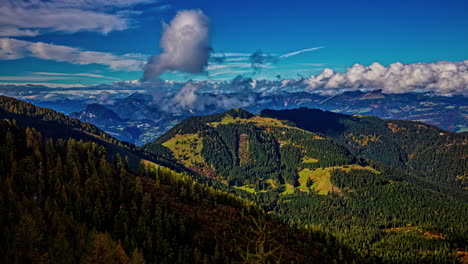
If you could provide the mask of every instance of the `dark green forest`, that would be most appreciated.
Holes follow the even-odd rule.
[[[467,136],[444,131],[421,123],[393,121],[300,109],[301,113],[263,112],[261,117],[237,108],[217,115],[187,118],[154,142],[141,148],[116,140],[94,126],[44,108],[7,97],[0,97],[0,225],[2,233],[0,240],[0,263],[460,263],[468,250],[468,196],[466,190],[467,160]]]
[[[173,151],[162,145],[169,140],[197,133],[203,146],[200,156],[204,162],[197,165],[214,168],[213,176],[231,186],[236,186],[255,194],[252,198],[266,210],[280,218],[291,226],[331,234],[341,243],[352,249],[356,254],[376,262],[381,261],[392,263],[457,263],[460,252],[465,252],[468,245],[468,213],[467,194],[463,187],[461,176],[466,175],[467,161],[461,157],[466,153],[465,137],[414,122],[405,122],[406,133],[417,133],[417,136],[392,136],[393,130],[383,120],[369,117],[369,121],[354,130],[345,130],[342,134],[363,133],[367,130],[369,135],[381,135],[360,142],[360,152],[344,143],[337,137],[330,137],[326,134],[345,129],[338,120],[342,115],[324,112],[323,119],[332,123],[321,122],[318,130],[311,132],[296,128],[293,119],[271,125],[264,120],[240,109],[216,115],[188,118],[155,142],[144,146],[149,151],[156,151],[157,145],[169,157]],[[300,183],[301,171],[322,172],[326,170],[330,172],[330,183],[333,187],[328,193],[320,191],[312,176],[304,183]],[[406,157],[407,162],[391,161],[395,155],[407,155],[409,148],[415,149],[411,157]],[[423,148],[444,150],[443,154],[422,152]],[[177,149],[177,144],[184,145],[187,141],[181,140],[170,148]],[[443,181],[438,172],[447,167]],[[384,137],[385,141],[370,144],[375,139]],[[373,155],[388,155],[379,159],[373,159]],[[428,162],[437,157],[444,157],[438,161]],[[422,159],[429,168],[419,165]],[[303,116],[302,122],[307,125],[307,117]],[[421,172],[428,169],[423,178]],[[243,147],[248,141],[248,149]],[[184,163],[184,158],[177,161]],[[193,144],[186,145],[195,148]]]
[[[0,203],[2,236],[0,240],[1,263],[322,263],[351,262],[354,258],[350,251],[338,245],[337,241],[318,232],[304,232],[283,224],[280,220],[267,215],[255,203],[197,182],[190,177],[156,165],[148,161],[142,163],[137,173],[130,172],[128,159],[117,154],[113,163],[108,160],[105,147],[93,142],[71,139],[57,139],[47,138],[34,128],[22,128],[13,121],[1,120],[0,125]]]

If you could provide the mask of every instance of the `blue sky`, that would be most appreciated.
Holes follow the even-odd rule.
[[[197,75],[181,73],[164,73],[161,79],[184,80],[193,79],[229,80],[240,74],[258,79],[293,78],[318,74],[327,67],[339,72],[356,63],[367,65],[377,61],[385,66],[394,62],[409,63],[445,61],[457,62],[468,59],[468,1],[299,1],[295,0],[281,1],[161,1],[155,0],[82,1],[78,2],[70,0],[44,1],[3,0],[0,4],[0,83],[32,83],[76,85],[87,85],[139,79],[142,75],[141,66],[149,56],[160,53],[159,43],[162,33],[162,22],[169,23],[179,10],[200,9],[210,19],[211,31],[211,45],[215,54],[225,54],[227,61],[221,64],[211,61],[207,71]],[[324,47],[317,50],[301,53],[267,65],[254,76],[248,60],[249,55],[258,50],[276,57],[293,52],[314,47]]]

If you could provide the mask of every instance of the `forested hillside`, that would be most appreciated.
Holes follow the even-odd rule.
[[[272,110],[263,110],[261,116],[276,118],[283,120],[287,120],[308,131],[322,134],[332,138],[356,154],[408,172],[426,180],[445,186],[449,186],[453,188],[468,190],[468,162],[467,158],[468,148],[468,137],[464,134],[450,132],[418,122],[391,120],[385,120],[371,116],[345,115],[313,109],[299,108],[300,109],[278,111]]]
[[[444,263],[453,263],[467,248],[468,205],[466,201],[466,190],[459,188],[452,192],[435,184],[441,180],[426,181],[399,162],[393,166],[394,152],[388,152],[386,157],[374,160],[372,156],[355,150],[337,139],[328,137],[328,133],[341,133],[343,125],[336,121],[341,115],[329,113],[311,120],[310,127],[318,127],[312,132],[301,129],[289,121],[283,121],[264,116],[256,116],[237,108],[221,114],[188,118],[163,135],[153,143],[143,146],[148,151],[158,153],[181,163],[195,171],[205,174],[226,184],[253,194],[258,203],[272,214],[277,215],[292,226],[334,234],[340,242],[371,261],[381,261],[395,263],[433,262]],[[467,162],[457,156],[446,156],[444,162],[448,167],[451,161],[456,165],[446,174],[463,172]],[[463,149],[463,142],[451,133],[446,136],[457,146],[452,149]],[[362,139],[361,145],[368,144],[380,136],[375,128],[374,136]],[[411,142],[424,136],[407,137],[407,147],[415,147]],[[446,186],[455,186],[453,182],[446,182]],[[407,122],[416,126],[425,124]],[[427,175],[438,175],[432,171]],[[422,166],[420,171],[428,169]],[[399,146],[398,141],[392,144]]]
[[[178,173],[142,158],[139,172],[133,172],[129,167],[129,159],[117,153],[110,161],[107,146],[88,140],[56,138],[44,136],[50,132],[28,127],[27,123],[10,119],[0,121],[0,224],[2,235],[0,239],[0,262],[5,263],[338,263],[348,263],[365,261],[354,257],[351,251],[342,246],[331,236],[313,230],[300,230],[285,224],[275,217],[264,213],[255,203],[195,181],[190,175]],[[14,117],[22,117],[24,122],[31,113],[24,110],[14,100],[15,108],[7,111],[18,112]],[[57,129],[67,130],[67,125],[56,125]],[[48,110],[33,108],[33,112]],[[76,122],[77,127],[87,126]]]
[[[444,183],[435,179],[429,180],[416,173],[425,169],[413,170],[405,164],[394,166],[384,160],[375,161],[329,135],[332,130],[311,132],[298,127],[292,122],[254,115],[240,109],[210,116],[189,118],[143,149],[118,141],[91,125],[18,100],[2,97],[0,107],[0,201],[2,237],[0,241],[1,263],[340,263],[460,263],[468,250],[468,208],[465,191],[455,182]],[[459,143],[457,135],[447,134],[455,145]],[[323,127],[330,118],[318,123]],[[448,155],[444,162],[452,162]],[[466,164],[460,159],[462,170]],[[452,185],[454,191],[446,191]],[[444,141],[447,148],[453,147]]]

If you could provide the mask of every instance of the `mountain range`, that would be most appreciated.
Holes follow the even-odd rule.
[[[229,105],[222,106],[208,102],[215,100],[238,100],[243,108],[253,113],[258,113],[264,109],[291,109],[301,107],[306,107],[353,115],[369,115],[387,119],[418,121],[437,126],[443,129],[455,132],[464,132],[467,128],[468,105],[464,97],[459,96],[447,97],[417,93],[395,94],[384,94],[379,90],[367,92],[356,91],[330,96],[301,92],[250,93],[247,95],[242,93],[222,94],[200,94],[208,103],[200,107],[179,109],[175,107],[170,112],[148,94],[135,93],[127,97],[104,102],[92,103],[88,107],[84,101],[72,100],[49,102],[38,101],[34,103],[68,113],[72,116],[86,122],[91,122],[110,134],[121,140],[141,145],[152,141],[175,125],[189,116],[214,114],[228,110]],[[108,119],[109,115],[115,116],[111,123]],[[97,103],[103,107],[97,107]]]
[[[456,133],[420,122],[384,119],[357,114],[349,115],[307,108],[250,111],[238,108],[219,113],[201,116],[172,114],[172,120],[184,120],[162,130],[160,136],[141,146],[121,141],[106,133],[102,125],[115,126],[136,120],[139,113],[148,118],[132,122],[154,121],[162,113],[146,95],[136,94],[112,106],[90,105],[83,111],[72,115],[93,123],[98,119],[96,126],[48,109],[8,97],[0,96],[0,199],[2,235],[0,240],[2,263],[46,262],[77,263],[370,263],[465,263],[468,255],[468,177],[468,136],[464,133]],[[360,98],[378,95],[363,93]]]

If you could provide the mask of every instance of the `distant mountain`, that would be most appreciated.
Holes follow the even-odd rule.
[[[107,106],[112,109],[124,118],[133,120],[146,119],[150,119],[154,117],[153,114],[158,112],[156,109],[151,107],[151,104],[153,100],[152,96],[148,94],[135,93],[125,98],[115,100],[113,104]]]
[[[80,119],[81,121],[103,125],[110,124],[110,125],[121,122],[124,122],[124,119],[120,118],[116,113],[109,109],[104,106],[97,104],[88,104],[86,109],[80,112],[74,112],[69,114],[70,117]]]
[[[84,100],[74,99],[70,99],[66,98],[62,100],[52,101],[31,100],[30,102],[39,107],[42,107],[54,109],[56,111],[66,114],[68,114],[72,112],[76,112],[80,111],[85,108],[86,108],[87,104]]]
[[[326,110],[338,113],[354,115],[354,114],[371,115],[386,119],[397,119],[413,121],[418,121],[437,126],[444,129],[456,132],[468,130],[468,104],[466,98],[461,96],[447,97],[416,93],[394,94],[384,94],[379,90],[369,92],[353,91],[331,96],[323,96],[315,94],[303,93],[288,93],[284,92],[265,96],[255,101],[264,103],[246,107],[247,110],[257,113],[264,109],[273,109],[277,110],[304,107]]]
[[[461,257],[467,244],[468,207],[466,174],[468,170],[466,156],[468,146],[466,136],[446,131],[417,122],[383,120],[375,117],[351,116],[302,108],[296,110],[262,111],[262,115],[255,115],[239,108],[215,115],[189,117],[175,126],[152,143],[144,145],[145,150],[174,160],[193,170],[251,194],[266,210],[291,224],[303,226],[310,230],[327,230],[333,233],[342,244],[364,255],[377,257],[374,262],[380,261],[394,263],[440,262],[445,263],[457,260],[457,247]]]
[[[157,111],[145,104],[149,103],[147,97],[141,94],[135,94],[118,101],[111,106],[107,106],[99,104],[89,104],[84,111],[70,113],[69,116],[78,119],[82,121],[91,123],[99,127],[111,135],[121,140],[133,143],[139,145],[152,141],[156,137],[165,132],[175,124],[184,118],[184,116],[169,114]],[[120,117],[121,113],[125,118]],[[118,115],[115,111],[119,113]]]
[[[468,104],[466,98],[461,96],[447,97],[439,96],[435,96],[428,94],[415,93],[395,94],[384,94],[379,90],[369,92],[348,92],[327,98],[316,106],[305,106],[347,114],[359,114],[375,116],[386,119],[396,119],[414,121],[418,121],[437,126],[443,129],[456,132],[468,130],[468,121],[466,117],[468,114]]]

